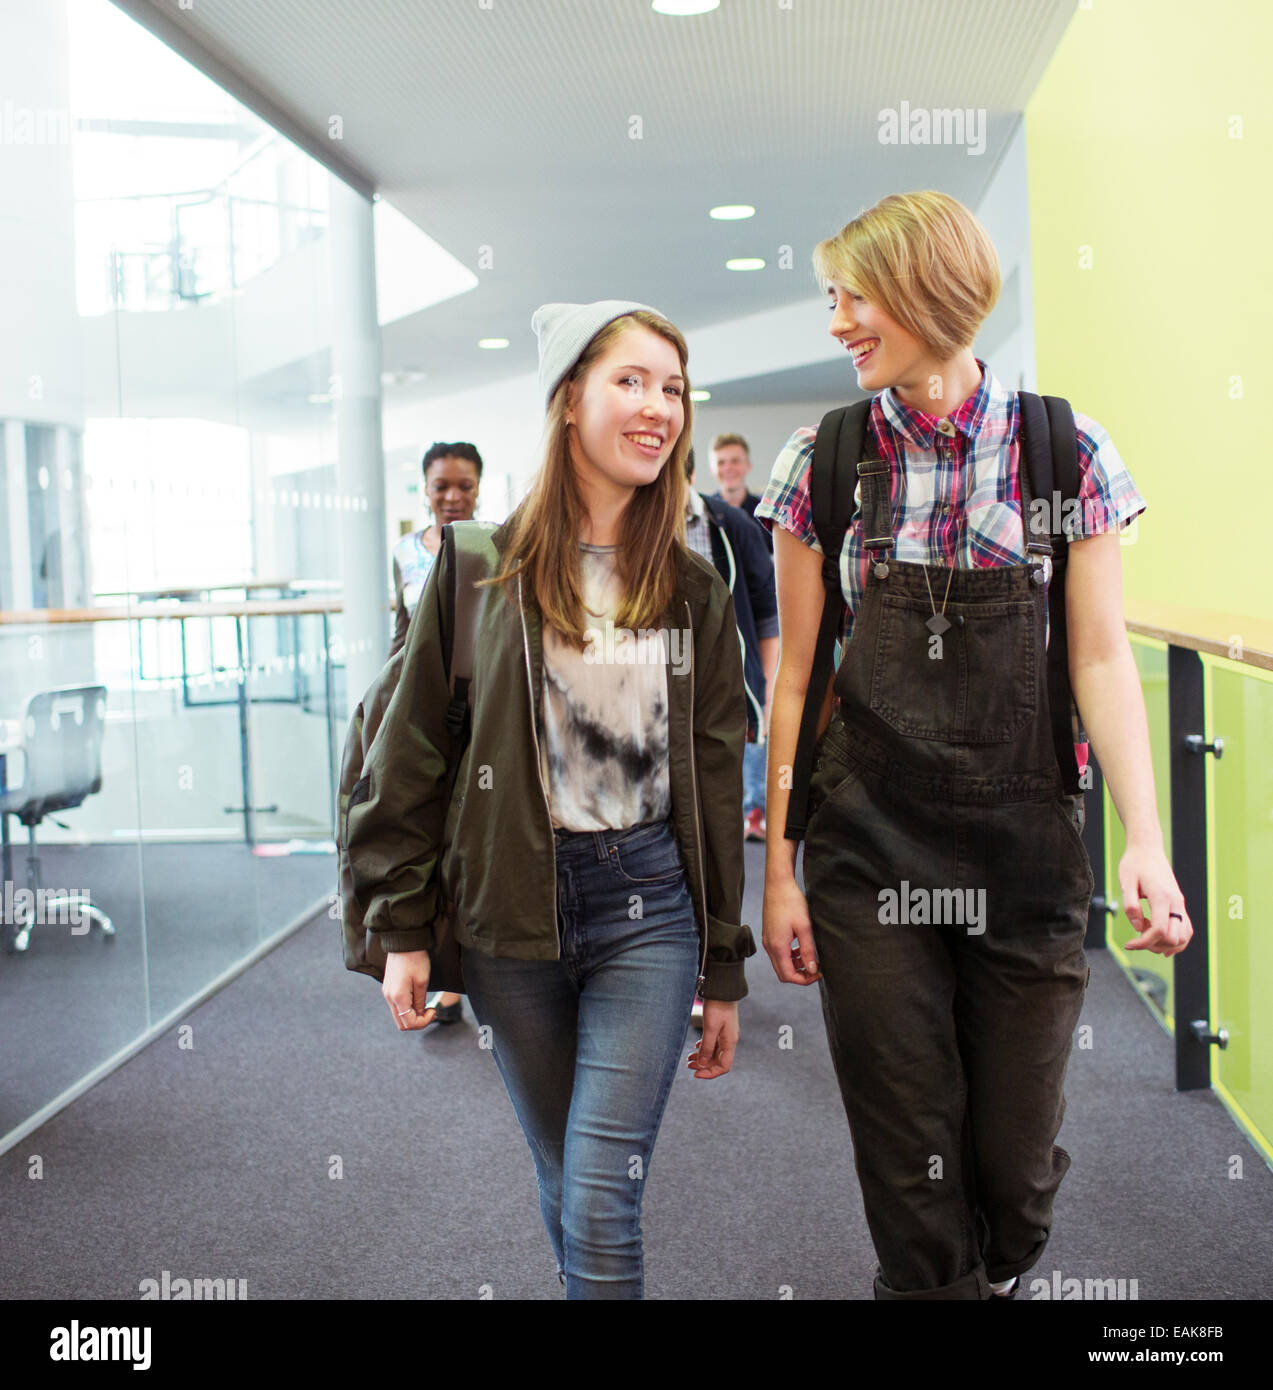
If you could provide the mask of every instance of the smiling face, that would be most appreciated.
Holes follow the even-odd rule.
[[[653,482],[667,462],[684,426],[684,378],[678,350],[671,342],[644,326],[634,325],[622,331],[571,390],[569,413],[574,422],[570,434],[571,455],[582,484],[613,489],[633,489]]]
[[[874,393],[891,386],[900,389],[914,389],[937,366],[929,349],[881,307],[854,291],[832,283],[828,293],[832,316],[829,330],[832,336],[841,341],[852,356],[860,389]]]
[[[745,484],[750,470],[750,460],[746,450],[741,445],[729,444],[712,451],[711,458],[712,471],[722,489],[733,489]]]
[[[447,455],[434,459],[430,464],[425,477],[426,498],[439,526],[472,519],[476,507],[480,479],[476,465],[471,460]]]

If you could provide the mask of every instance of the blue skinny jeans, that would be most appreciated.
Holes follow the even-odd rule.
[[[462,962],[471,1004],[480,1025],[491,1027],[491,1049],[535,1161],[541,1210],[568,1299],[640,1299],[645,1289],[640,1211],[650,1159],[686,1038],[699,964],[699,937],[679,848],[670,823],[660,821],[612,832],[556,832],[557,909],[562,958],[543,962],[494,957],[463,947]]]

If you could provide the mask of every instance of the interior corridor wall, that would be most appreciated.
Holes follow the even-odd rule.
[[[1273,495],[1266,427],[1273,375],[1273,264],[1268,251],[1269,170],[1273,165],[1273,85],[1268,81],[1273,44],[1273,7],[1264,0],[1216,0],[1203,7],[1183,0],[1095,0],[1078,11],[1026,110],[1038,389],[1062,395],[1106,426],[1149,505],[1135,542],[1123,548],[1127,594],[1226,613],[1268,614],[1268,515]]]

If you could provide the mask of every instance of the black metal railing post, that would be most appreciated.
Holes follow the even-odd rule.
[[[250,706],[252,702],[249,685],[251,661],[250,614],[235,615],[238,670],[237,699],[238,707],[240,751],[240,769],[243,792],[243,805],[238,807],[226,806],[225,813],[242,813],[244,820],[244,841],[251,848],[257,845],[255,816],[257,812],[275,814],[279,810],[277,803],[255,806],[252,799],[252,762],[250,732]]]
[[[1199,747],[1205,728],[1204,669],[1196,651],[1172,645],[1168,650],[1168,700],[1169,714],[1172,865],[1193,927],[1193,937],[1187,949],[1173,958],[1176,1076],[1177,1091],[1209,1088],[1211,1084],[1211,1031],[1209,1022],[1208,897],[1206,843],[1205,750]]]

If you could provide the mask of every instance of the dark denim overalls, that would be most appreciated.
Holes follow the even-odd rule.
[[[876,1298],[986,1299],[990,1284],[1025,1272],[1039,1259],[1051,1229],[1053,1198],[1070,1160],[1054,1143],[1064,1113],[1063,1078],[1089,975],[1082,948],[1093,878],[1078,828],[1078,798],[1065,796],[1052,737],[1047,688],[1046,587],[1038,564],[950,571],[893,560],[888,465],[875,458],[860,465],[864,535],[877,543],[853,631],[835,680],[839,710],[817,746],[804,865],[828,1036],[852,1136],[866,1212],[880,1265]],[[944,602],[947,630],[925,626]],[[1022,462],[1022,516],[1029,516],[1028,482]]]

